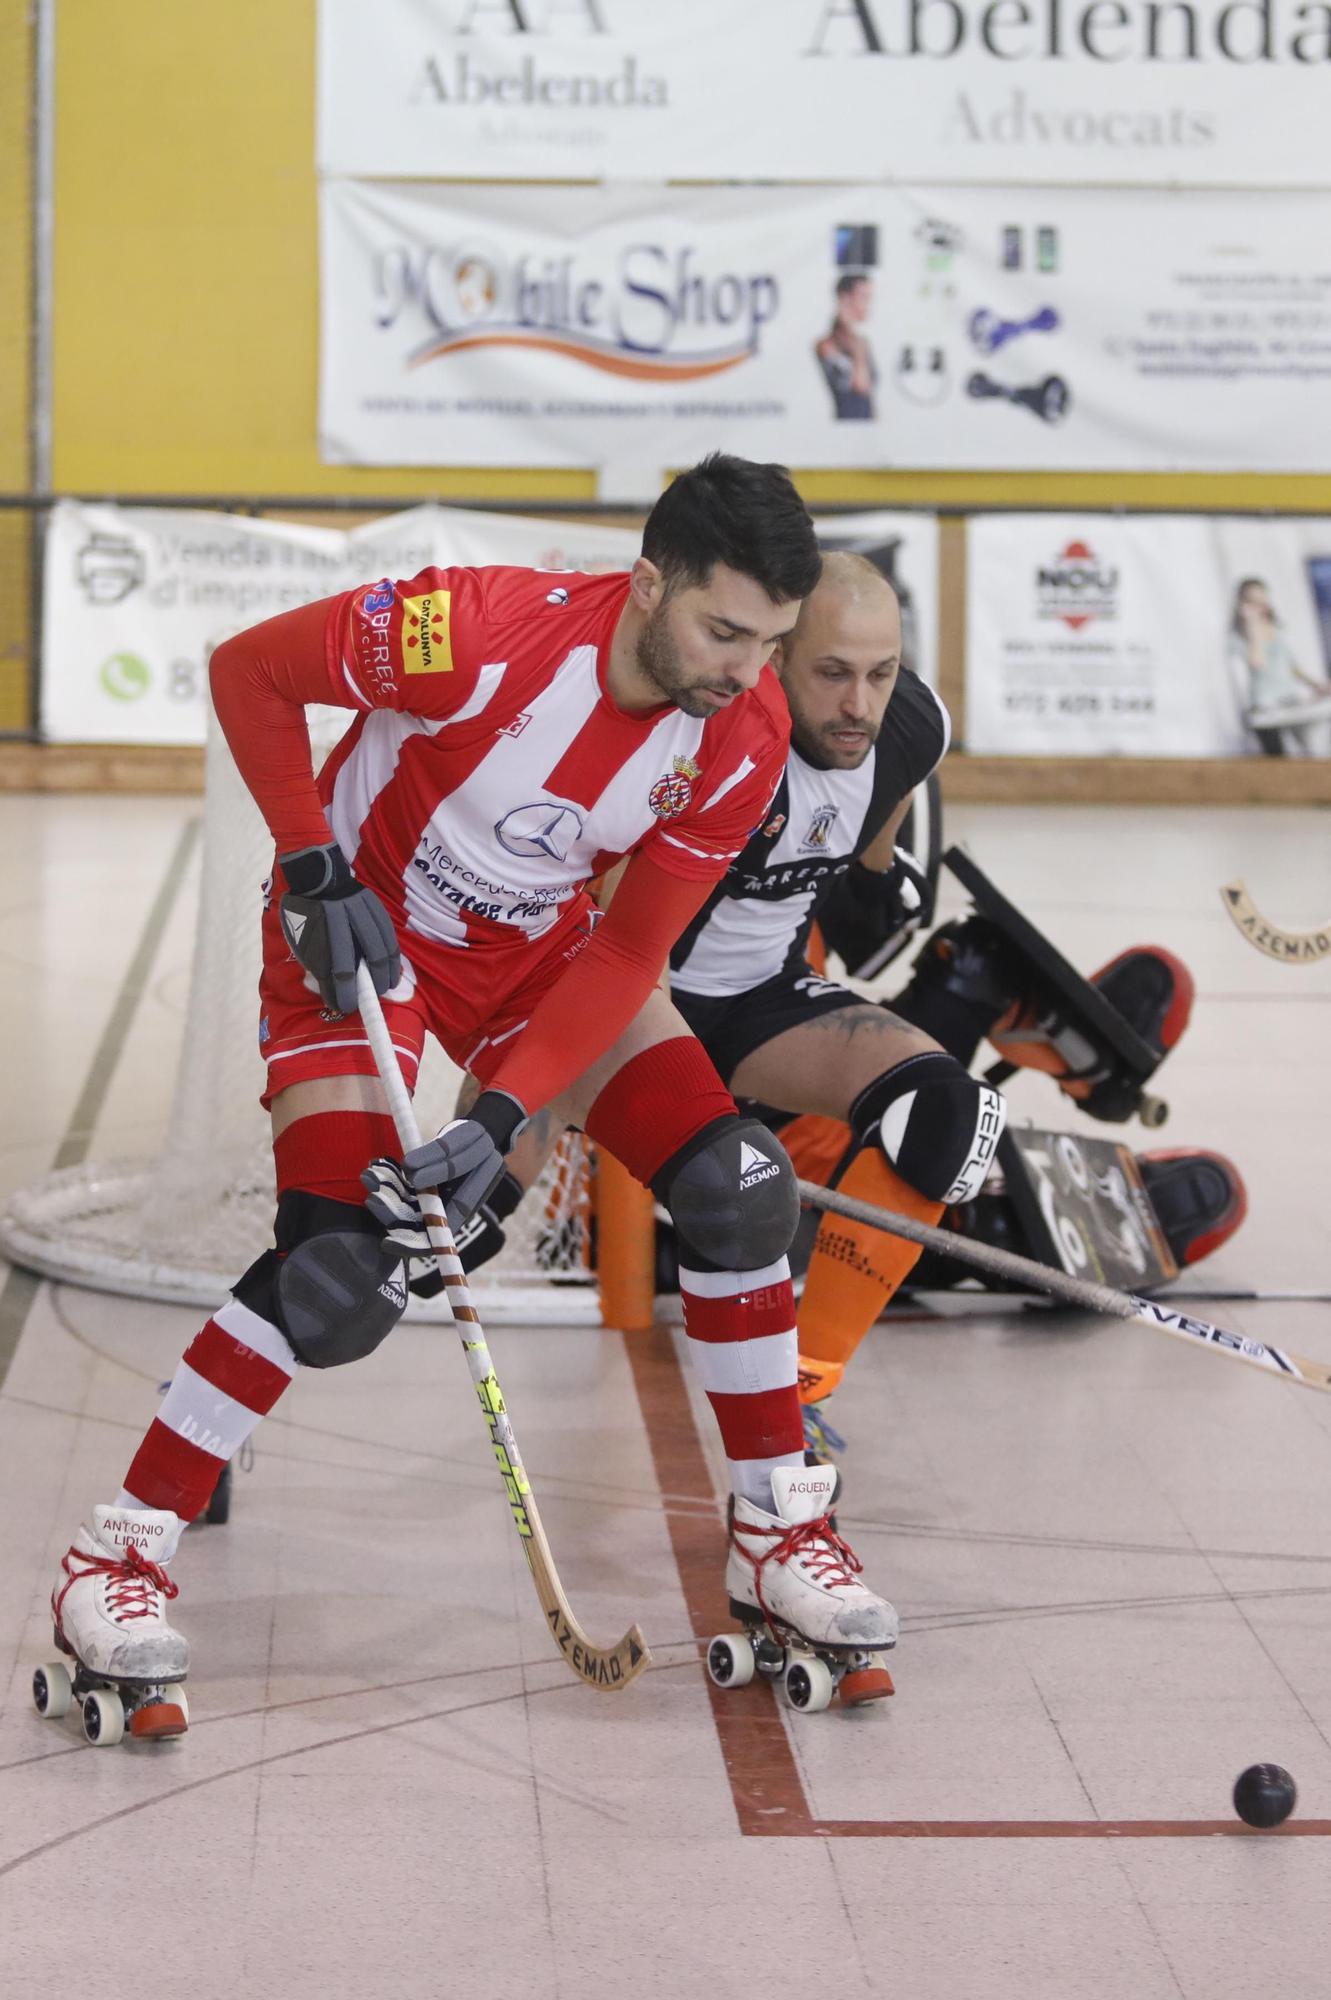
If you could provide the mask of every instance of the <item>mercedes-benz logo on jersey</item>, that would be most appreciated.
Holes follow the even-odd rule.
[[[508,852],[521,857],[544,855],[561,863],[566,861],[571,848],[581,835],[583,827],[581,815],[571,806],[545,802],[512,809],[493,829],[500,843]]]
[[[568,589],[562,586],[556,586],[547,593],[546,602],[552,606],[561,607],[567,606],[570,600],[570,595]]]
[[[834,804],[824,804],[816,809],[807,832],[801,844],[801,852],[823,852],[828,849],[831,829],[839,814],[839,807]]]

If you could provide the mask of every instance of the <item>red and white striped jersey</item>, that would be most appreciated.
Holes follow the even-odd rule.
[[[688,880],[719,879],[762,818],[783,768],[790,723],[776,676],[766,668],[757,689],[707,719],[690,718],[670,704],[640,716],[623,712],[605,691],[610,643],[628,592],[628,577],[496,568],[429,569],[409,581],[382,581],[331,600],[326,643],[335,699],[363,710],[328,760],[318,784],[333,834],[359,876],[387,901],[400,925],[434,942],[471,945],[543,936],[578,900],[579,888],[626,853],[648,847],[657,865]]]

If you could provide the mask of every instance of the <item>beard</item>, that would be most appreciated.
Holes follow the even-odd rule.
[[[635,645],[635,662],[639,670],[661,696],[690,718],[705,719],[718,712],[715,704],[705,699],[705,691],[734,693],[740,690],[719,682],[690,681],[666,621],[666,605],[662,604],[648,619]]]
[[[793,746],[807,763],[818,769],[857,769],[870,755],[881,731],[882,724],[867,719],[854,724],[836,723],[813,724],[791,704],[787,689],[787,702],[791,709]],[[863,748],[857,753],[849,753],[848,746],[835,741],[835,732],[852,726],[862,734]]]

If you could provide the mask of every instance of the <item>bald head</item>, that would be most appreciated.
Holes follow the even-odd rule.
[[[783,644],[779,672],[791,712],[795,749],[819,768],[854,768],[864,761],[880,731],[900,665],[901,625],[897,594],[872,562],[850,551],[825,553],[819,585],[803,603],[795,628]]]

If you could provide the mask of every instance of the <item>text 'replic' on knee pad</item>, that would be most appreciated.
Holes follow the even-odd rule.
[[[851,1125],[862,1144],[877,1143],[902,1179],[930,1199],[950,1204],[971,1199],[979,1190],[991,1168],[1006,1121],[1007,1106],[1000,1092],[970,1076],[951,1056],[939,1052],[910,1057],[867,1085],[851,1107]]]
[[[728,1116],[705,1128],[666,1162],[652,1183],[654,1193],[668,1210],[679,1237],[684,1262],[729,1271],[759,1270],[783,1257],[793,1239],[800,1211],[795,1173],[783,1148],[768,1128],[755,1119]]]

